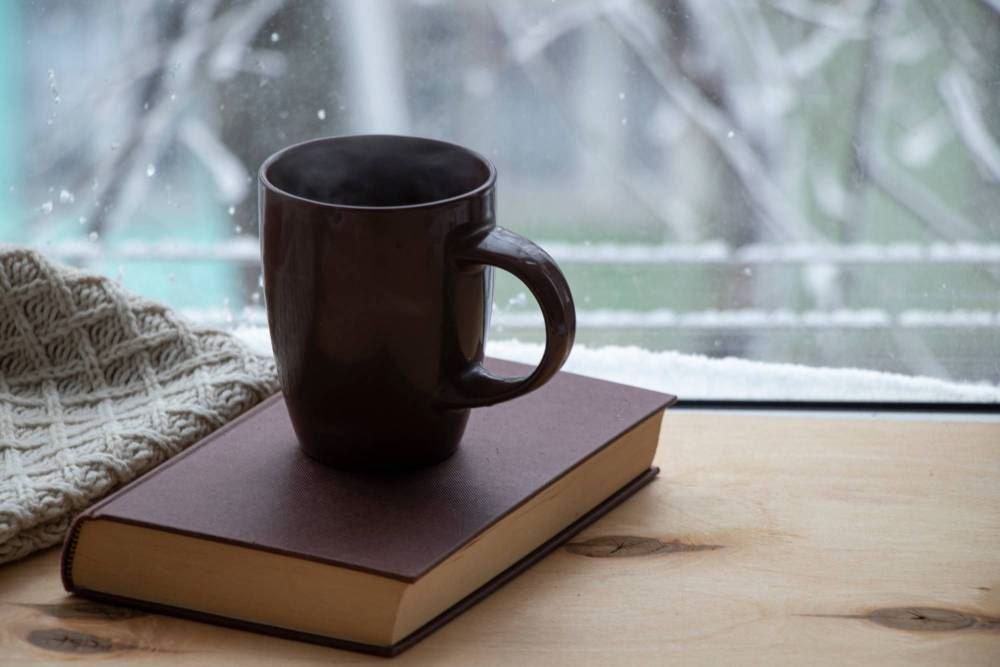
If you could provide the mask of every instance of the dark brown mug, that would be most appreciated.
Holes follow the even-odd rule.
[[[319,139],[285,148],[265,161],[260,170],[260,210],[265,299],[273,350],[292,423],[302,448],[312,458],[340,468],[408,468],[442,460],[456,451],[472,407],[486,406],[518,397],[541,386],[559,370],[570,352],[575,333],[575,311],[568,283],[551,257],[532,242],[495,224],[495,168],[482,156],[458,145],[427,139],[383,134]],[[501,378],[484,369],[484,344],[492,302],[492,267],[511,272],[526,284],[543,310],[546,332],[545,352],[536,370],[524,378]]]

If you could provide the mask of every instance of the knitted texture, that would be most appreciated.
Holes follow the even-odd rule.
[[[0,564],[60,542],[74,516],[98,499],[186,448],[277,390],[273,360],[250,353],[241,343],[223,332],[191,328],[163,306],[131,295],[111,280],[55,265],[31,250],[0,246]]]

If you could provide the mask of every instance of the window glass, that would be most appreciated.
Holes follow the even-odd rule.
[[[486,154],[498,166],[500,223],[537,241],[559,260],[575,292],[579,323],[578,344],[612,357],[624,346],[815,366],[868,369],[993,385],[1000,382],[1000,10],[989,1],[799,0],[508,0],[492,3],[426,0],[37,1],[0,3],[0,239],[34,245],[62,260],[117,276],[128,287],[215,326],[264,326],[257,243],[256,168],[267,155],[288,144],[318,136],[368,132],[416,134],[456,141]],[[498,275],[491,341],[542,342],[541,315],[520,282]]]

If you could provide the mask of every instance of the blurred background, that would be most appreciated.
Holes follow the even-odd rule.
[[[517,0],[488,2],[430,0],[25,0],[0,3],[0,240],[34,245],[66,262],[101,271],[212,326],[264,325],[257,242],[256,168],[265,157],[285,145],[318,136],[365,132],[416,134],[459,142],[490,156],[499,169],[499,222],[539,242],[561,263],[574,289],[579,315],[578,342],[590,347],[625,346],[811,365],[863,368],[996,385],[1000,382],[1000,1],[990,0]],[[491,340],[542,341],[541,315],[519,282],[499,275]]]

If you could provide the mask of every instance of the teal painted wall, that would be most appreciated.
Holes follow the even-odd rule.
[[[18,219],[20,215],[20,193],[22,184],[18,175],[19,155],[23,149],[17,132],[23,112],[23,97],[21,87],[22,60],[20,6],[18,2],[2,0],[0,4],[0,241],[15,242],[21,239],[23,226]]]

